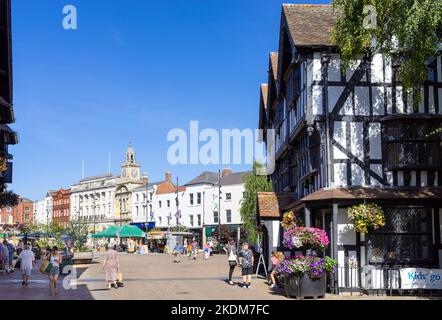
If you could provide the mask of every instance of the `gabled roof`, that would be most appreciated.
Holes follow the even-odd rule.
[[[331,35],[332,28],[336,22],[337,16],[330,5],[294,4],[283,4],[283,15],[287,23],[288,30],[295,46],[332,46]]]
[[[273,75],[274,80],[276,81],[278,78],[278,52],[271,52],[269,56],[270,62],[270,66],[269,64],[270,70],[268,71],[271,71]]]
[[[218,183],[218,173],[216,172],[205,171],[198,176],[187,183],[184,185],[187,186],[201,184],[211,184],[213,185]]]
[[[262,218],[272,218],[279,219],[282,210],[286,207],[297,200],[295,198],[292,193],[280,193],[278,194],[274,192],[257,192],[258,204],[258,216]]]
[[[241,184],[245,183],[243,181],[243,176],[247,174],[252,173],[251,171],[247,171],[245,172],[238,172],[230,173],[223,177],[222,177],[220,182],[221,186],[234,185]]]
[[[149,183],[147,185],[148,189],[150,187],[153,187],[155,185],[159,185],[165,182],[164,180],[161,181]],[[133,191],[145,191],[146,187],[146,184],[143,185],[133,189]]]

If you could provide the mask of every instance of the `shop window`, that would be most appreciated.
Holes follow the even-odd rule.
[[[431,215],[427,209],[422,207],[395,207],[393,208],[384,208],[385,218],[385,226],[377,230],[370,233],[368,239],[369,259],[370,263],[392,263],[412,265],[416,263],[431,263],[432,259]]]

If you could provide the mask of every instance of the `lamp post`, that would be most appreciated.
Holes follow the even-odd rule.
[[[148,184],[146,184],[146,199],[145,210],[146,218],[145,231],[147,234],[148,224],[149,214],[148,209],[150,201],[149,202],[148,191]]]
[[[221,241],[221,170],[219,170],[218,181],[218,246],[220,245]]]
[[[179,227],[179,220],[180,216],[179,207],[178,188],[179,188],[178,185],[179,187],[178,177],[177,177],[176,194],[176,216],[177,228],[178,231]]]

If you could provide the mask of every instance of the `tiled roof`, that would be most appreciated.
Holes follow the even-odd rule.
[[[274,80],[276,81],[278,77],[278,53],[276,52],[271,52],[270,55],[270,66],[271,70],[273,73]]]
[[[215,172],[206,171],[201,174],[189,182],[185,184],[186,186],[190,185],[203,184],[217,184],[218,182],[218,174],[219,173]]]
[[[273,192],[257,192],[258,200],[258,213],[260,217],[265,218],[279,218],[282,210],[283,209],[292,203],[296,200],[292,193],[282,193],[278,194]]]
[[[146,184],[143,185],[133,189],[133,191],[145,191],[146,187]],[[147,185],[148,187],[152,187],[152,186],[161,184],[165,182],[164,180],[162,181],[155,182],[149,183]]]
[[[431,200],[442,199],[442,187],[416,187],[412,188],[408,187],[398,188],[362,187],[355,187],[353,188],[343,188],[321,189],[301,199],[301,202],[307,202],[329,200],[337,200],[370,199],[415,199],[413,200],[422,199]]]
[[[331,35],[331,31],[336,21],[337,16],[330,5],[310,5],[288,4],[283,4],[283,14],[287,22],[289,32],[294,42],[295,46],[310,46],[319,45],[332,46]]]
[[[263,102],[264,108],[267,109],[267,99],[268,89],[268,85],[266,84],[261,84],[260,86],[260,90],[261,98]]]
[[[223,177],[222,177],[220,182],[221,186],[231,185],[242,184],[243,182],[243,176],[247,174],[251,173],[251,171],[246,171],[248,172],[238,172],[230,173]]]

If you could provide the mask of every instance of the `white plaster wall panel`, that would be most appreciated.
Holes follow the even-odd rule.
[[[398,186],[404,186],[404,180],[403,171],[399,171],[397,172],[398,180]]]
[[[380,164],[370,164],[370,169],[380,176],[381,177],[383,176],[382,169],[382,165]],[[382,186],[382,185],[378,180],[371,177],[370,181],[370,185],[373,186]]]
[[[334,166],[334,185],[337,187],[343,186],[347,186],[347,169],[346,171],[347,165],[344,163],[335,163]]]
[[[275,251],[279,244],[279,239],[280,223],[279,221],[273,221],[272,224],[272,237],[273,241],[272,244]]]
[[[315,86],[312,86],[312,111],[314,115],[321,115],[323,114],[323,110],[322,103],[323,105],[322,96],[322,86],[317,85],[313,85]]]
[[[346,126],[345,122],[337,121],[335,122],[334,123],[334,133],[333,137],[339,144],[345,148],[346,146]],[[335,146],[333,146],[333,155],[335,159],[347,159],[347,156],[343,153]]]
[[[389,172],[386,172],[386,176],[388,184],[391,186],[393,185],[393,173],[391,171],[387,171]]]
[[[337,234],[337,245],[356,245],[356,233],[353,227],[353,225],[349,220],[347,210],[346,208],[339,208],[338,211]]]
[[[363,138],[364,137],[363,132],[363,123],[361,122],[351,122],[350,125],[350,149],[352,154],[356,156],[359,160],[363,161],[364,157]]]
[[[438,82],[442,82],[442,57],[440,56],[438,57],[437,58],[437,80]]]
[[[383,58],[381,54],[375,54],[373,57],[371,64],[371,81],[374,83],[383,83],[384,79],[384,75],[383,68],[384,67]]]
[[[369,87],[365,87],[357,86],[355,88],[355,115],[369,115],[370,113],[370,106],[369,91]]]
[[[437,186],[438,185],[439,177],[440,179],[438,172],[436,172],[435,175],[434,185]]]
[[[412,186],[416,186],[416,171],[413,171],[410,173],[411,177],[410,185]]]
[[[346,80],[349,81],[353,75],[355,71],[360,64],[362,60],[360,59],[356,59],[358,60],[351,61],[349,65],[346,70]],[[361,79],[361,81],[365,81],[367,80],[366,75],[364,75]]]
[[[399,113],[404,113],[404,106],[403,91],[402,87],[398,87],[400,86],[396,87],[396,112]]]
[[[439,114],[442,114],[442,88],[439,88],[438,91],[439,108]]]
[[[375,86],[373,87],[372,88],[373,110],[373,115],[384,115],[384,87],[381,87]]]
[[[428,111],[429,109],[429,113],[435,114],[436,112],[435,107],[434,92],[434,88],[433,86],[429,86],[429,94],[428,98],[429,100],[428,102],[429,106]]]
[[[413,113],[413,99],[411,94],[408,94],[406,101],[406,113]]]
[[[392,81],[392,71],[391,62],[391,58],[384,57],[384,62],[385,66],[384,71],[385,69],[385,82],[387,83],[391,83]]]
[[[420,185],[424,187],[428,185],[428,178],[427,171],[421,171],[420,176],[421,180],[421,184]]]
[[[356,164],[352,163],[351,166],[352,182],[352,186],[361,186],[365,185],[364,176],[364,172],[360,166]]]
[[[381,124],[379,123],[370,123],[369,126],[369,158],[372,159],[382,159],[382,152],[381,145],[382,147],[381,138]]]
[[[313,68],[312,72],[313,76],[313,80],[319,81],[320,80],[321,80],[322,73],[321,70],[321,54],[317,52],[316,51],[313,55]]]
[[[337,101],[342,93],[344,88],[343,86],[329,86],[328,89],[328,106],[329,112],[331,112],[335,106],[337,102]]]
[[[341,76],[340,55],[338,54],[331,54],[330,59],[330,61],[328,67],[328,80],[331,81],[339,81],[341,80]]]
[[[387,114],[392,114],[392,109],[393,111],[392,105],[393,107],[392,92],[392,88],[388,87],[386,90],[387,102]]]
[[[421,92],[419,104],[419,113],[423,113],[425,112],[424,103],[424,91],[425,90],[421,89]]]

